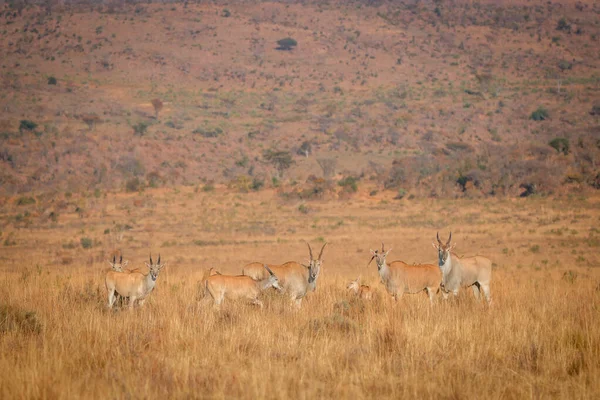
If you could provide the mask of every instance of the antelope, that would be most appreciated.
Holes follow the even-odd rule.
[[[124,272],[123,268],[128,265],[128,260],[124,261],[123,263],[123,258],[121,254],[118,264],[116,261],[116,256],[113,256],[113,258],[112,263],[109,259],[108,263],[112,266],[111,267],[112,270],[118,272]]]
[[[121,254],[119,263],[116,263],[116,256],[113,256],[113,261],[108,261],[108,262],[111,266],[112,270],[119,272],[129,273],[134,272],[142,272],[142,268],[127,269],[123,269],[128,265],[129,261],[127,260],[123,263],[123,258]]]
[[[418,264],[410,265],[400,261],[394,261],[387,265],[386,258],[391,249],[385,251],[383,242],[381,252],[377,250],[371,250],[372,257],[367,266],[375,259],[380,277],[388,292],[396,300],[405,293],[414,294],[426,291],[432,304],[435,294],[439,289],[441,281],[441,274],[439,270],[435,265],[429,264]]]
[[[443,275],[441,288],[445,300],[450,292],[457,297],[460,287],[472,287],[474,295],[476,299],[480,299],[480,292],[482,290],[488,304],[491,303],[490,285],[492,272],[492,265],[491,260],[483,256],[465,257],[459,258],[455,253],[451,251],[455,246],[451,241],[452,234],[450,233],[448,240],[444,245],[440,240],[438,231],[436,236],[438,244],[432,243],[433,247],[438,250],[438,266]]]
[[[208,276],[204,281],[205,289],[211,296],[214,301],[214,305],[218,308],[225,298],[232,300],[241,299],[246,299],[251,300],[251,303],[263,307],[262,301],[258,299],[261,292],[271,287],[280,291],[283,289],[277,277],[266,264],[264,268],[268,273],[267,278],[257,281],[248,276],[242,275],[236,276],[217,274]]]
[[[356,296],[361,299],[367,300],[371,300],[372,298],[372,292],[370,287],[366,285],[360,285],[360,277],[355,280],[351,282],[347,285],[347,290],[352,291],[353,291]]]
[[[300,309],[303,299],[309,291],[315,291],[322,263],[322,255],[327,242],[322,247],[317,259],[314,259],[310,244],[307,242],[310,258],[308,265],[306,265],[291,261],[280,265],[267,265],[278,277],[281,285],[293,304]],[[265,278],[264,270],[259,270],[259,265],[261,269],[263,264],[255,262],[246,265],[243,269],[242,274],[250,277],[255,280],[260,280]]]
[[[108,294],[108,308],[112,308],[116,298],[116,294],[120,295],[124,297],[129,297],[129,308],[132,309],[136,300],[138,300],[140,307],[144,303],[147,297],[155,287],[156,281],[160,271],[166,264],[160,264],[160,254],[157,263],[154,264],[150,255],[150,264],[145,263],[149,270],[148,274],[144,274],[140,272],[125,272],[109,271],[106,275],[105,282]]]

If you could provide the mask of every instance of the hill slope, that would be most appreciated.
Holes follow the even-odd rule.
[[[600,99],[598,5],[590,1],[555,4],[543,1],[505,3],[501,7],[491,2],[367,2],[230,3],[226,6],[187,3],[53,7],[5,8],[0,18],[0,45],[3,54],[0,105],[0,190],[6,193],[36,190],[137,189],[141,187],[208,182],[230,183],[244,190],[282,181],[317,187],[324,178],[372,179],[375,186],[429,196],[510,194],[557,191],[564,183],[581,187],[599,187]],[[290,36],[299,44],[289,51],[278,49],[277,41]],[[316,191],[289,189],[301,196]]]

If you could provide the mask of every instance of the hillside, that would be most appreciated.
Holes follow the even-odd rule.
[[[5,5],[0,17],[1,74],[0,115],[0,191],[6,194],[35,191],[138,190],[147,186],[227,184],[242,191],[278,186],[288,195],[303,198],[350,195],[359,187],[430,197],[509,195],[589,190],[600,187],[598,160],[600,153],[600,32],[598,3],[591,1],[553,3],[548,1],[472,2],[412,2],[229,2],[225,5],[180,3],[94,4],[29,6]],[[298,43],[290,50],[278,49],[277,40],[290,37]]]

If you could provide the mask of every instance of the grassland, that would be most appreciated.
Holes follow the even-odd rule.
[[[242,195],[218,186],[210,193],[190,187],[148,190],[133,194],[105,193],[38,195],[31,199],[2,197],[0,220],[2,224],[0,258],[0,395],[4,398],[374,398],[597,398],[600,393],[600,339],[599,198],[429,201],[393,200],[389,193],[372,196],[362,193],[347,201],[309,203],[309,212],[299,211],[300,202],[288,201],[269,190]],[[368,268],[369,250],[384,242],[393,249],[389,257],[409,262],[434,261],[435,252],[430,243],[439,229],[443,235],[452,230],[459,254],[483,254],[494,260],[493,307],[475,302],[469,290],[463,291],[457,300],[430,306],[425,294],[407,296],[396,304],[386,296],[373,264]],[[294,311],[277,293],[266,293],[264,310],[242,303],[225,303],[220,312],[199,300],[198,283],[205,268],[215,267],[224,273],[239,273],[245,262],[261,260],[271,262],[304,261],[309,254],[302,240],[329,242],[317,290],[306,298],[301,311]],[[141,266],[151,250],[168,263],[146,305],[131,312],[106,310],[103,277],[110,255],[121,252],[133,268]],[[344,289],[347,282],[359,275],[379,293],[373,302],[359,302]]]

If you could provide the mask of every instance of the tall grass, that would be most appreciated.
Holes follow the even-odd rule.
[[[423,397],[428,398],[516,398],[535,397],[596,398],[600,392],[599,369],[600,343],[600,294],[591,279],[572,282],[540,275],[525,278],[519,274],[495,270],[493,289],[494,302],[491,308],[475,301],[470,291],[463,291],[457,300],[430,305],[425,294],[406,296],[395,304],[378,285],[379,296],[372,302],[358,301],[345,290],[346,276],[334,274],[324,276],[316,292],[309,295],[300,311],[296,311],[277,293],[266,293],[264,310],[244,303],[226,303],[217,311],[209,303],[197,301],[197,285],[188,279],[190,271],[183,269],[171,272],[168,285],[161,277],[148,303],[132,312],[125,310],[107,311],[101,279],[90,280],[89,268],[72,269],[69,277],[61,274],[33,273],[26,276],[7,272],[1,280],[0,369],[2,398],[70,398],[77,397],[110,398],[132,397],[139,398],[319,398]],[[35,311],[36,323],[24,323],[27,311]]]

